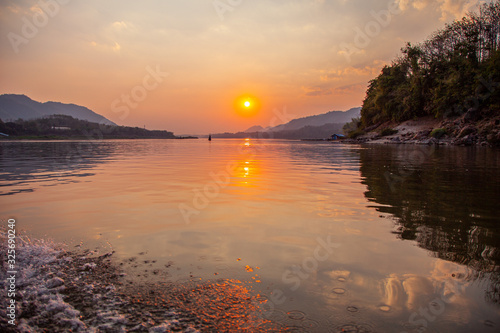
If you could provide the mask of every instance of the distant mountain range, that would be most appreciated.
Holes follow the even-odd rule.
[[[213,134],[212,137],[217,138],[242,138],[246,137],[257,138],[296,139],[324,139],[328,138],[334,134],[342,134],[343,126],[354,118],[360,117],[361,108],[357,107],[346,111],[331,111],[323,114],[294,119],[287,123],[272,127],[263,128],[262,126],[253,126],[243,132],[233,133],[227,133]]]
[[[280,125],[273,127],[269,127],[262,130],[267,132],[288,131],[298,130],[304,127],[309,126],[315,127],[319,126],[323,126],[327,124],[344,124],[351,121],[352,118],[356,118],[360,116],[361,107],[357,107],[346,111],[332,111],[322,114],[304,117],[295,119],[285,124]]]
[[[9,94],[0,95],[0,119],[4,121],[13,121],[19,119],[28,120],[46,117],[53,115],[66,115],[77,119],[89,121],[90,122],[116,126],[115,123],[85,107],[73,104],[67,104],[56,102],[48,102],[42,103],[35,101],[24,95]]]
[[[262,126],[258,125],[257,126],[253,126],[244,131],[246,133],[259,132],[265,130]]]

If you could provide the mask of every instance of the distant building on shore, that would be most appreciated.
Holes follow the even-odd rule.
[[[334,134],[331,136],[331,140],[338,140],[345,139],[345,135],[339,134]]]

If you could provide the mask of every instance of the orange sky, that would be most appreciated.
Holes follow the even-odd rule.
[[[361,106],[368,82],[375,77],[383,66],[391,61],[405,43],[422,41],[433,31],[475,7],[480,2],[475,0],[294,0],[286,1],[254,0],[112,1],[82,0],[0,0],[0,93],[25,94],[38,101],[57,101],[83,105],[119,124],[171,130],[178,134],[199,134],[243,130],[254,125],[268,126],[277,115],[272,111],[286,109],[291,116],[298,117]],[[242,95],[251,95],[259,101],[259,111],[247,116],[235,110],[235,100]]]

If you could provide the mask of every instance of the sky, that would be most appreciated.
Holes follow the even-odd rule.
[[[255,125],[267,126],[275,125],[300,117],[361,106],[369,81],[377,76],[384,65],[390,64],[407,42],[416,43],[425,40],[433,32],[479,6],[479,0],[175,0],[37,0],[0,0],[0,93],[24,94],[39,102],[54,101],[85,106],[120,125],[170,130],[178,135],[241,131]]]

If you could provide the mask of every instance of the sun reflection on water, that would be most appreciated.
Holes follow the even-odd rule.
[[[131,303],[136,303],[147,309],[151,308],[155,314],[159,308],[169,309],[173,307],[188,316],[185,320],[191,320],[191,314],[203,327],[203,331],[212,332],[283,332],[279,325],[265,318],[262,308],[268,300],[253,291],[251,285],[236,279],[222,279],[202,282],[197,279],[190,279],[190,281],[180,284],[160,284],[150,285],[137,291],[129,293]]]

